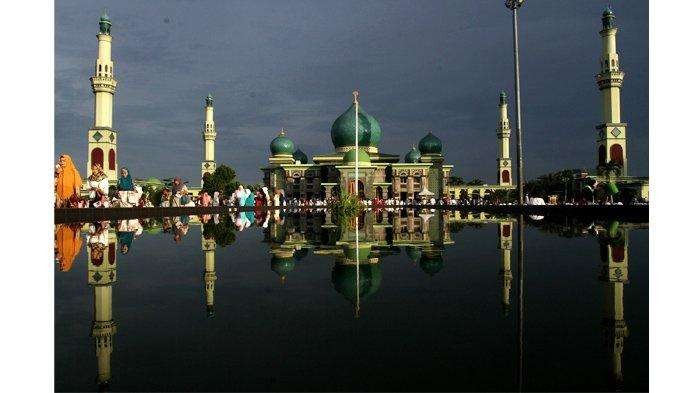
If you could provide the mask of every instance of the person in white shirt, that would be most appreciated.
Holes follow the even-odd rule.
[[[89,191],[89,197],[91,202],[94,203],[99,201],[103,199],[102,196],[108,197],[109,191],[109,184],[107,176],[104,173],[100,164],[92,164],[92,174],[88,178],[87,182]]]

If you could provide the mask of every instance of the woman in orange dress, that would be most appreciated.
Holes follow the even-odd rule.
[[[70,156],[62,154],[59,159],[60,171],[57,171],[56,182],[56,207],[69,207],[69,200],[72,198],[76,200],[79,198],[82,181],[78,170],[76,169]]]

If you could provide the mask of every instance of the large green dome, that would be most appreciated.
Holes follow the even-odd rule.
[[[281,131],[278,136],[271,141],[270,146],[270,150],[273,156],[282,155],[293,155],[295,148],[293,141],[287,137],[284,131]]]
[[[334,121],[331,130],[332,141],[335,148],[350,146],[354,146],[355,142],[355,107],[353,103],[349,108]],[[359,107],[358,114],[359,121],[358,134],[358,146],[368,146],[377,147],[381,138],[381,129],[378,121]]]
[[[432,154],[442,154],[442,144],[441,140],[434,135],[429,131],[427,135],[422,138],[419,143],[419,148],[421,155]]]
[[[307,164],[308,162],[308,158],[306,154],[302,151],[299,149],[298,149],[293,153],[293,157],[295,161],[299,161],[302,164]]]
[[[417,148],[414,145],[411,150],[405,155],[404,161],[407,163],[419,163],[420,161],[421,155]]]
[[[354,148],[344,153],[343,161],[345,165],[354,165],[356,158],[355,159],[356,154],[356,150]],[[365,150],[359,149],[359,155],[357,159],[360,165],[370,165],[371,161],[369,154]]]

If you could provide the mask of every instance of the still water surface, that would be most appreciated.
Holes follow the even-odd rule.
[[[324,212],[210,217],[183,217],[57,226],[57,250],[55,284],[55,386],[57,391],[265,391],[335,390],[368,391],[562,391],[648,390],[648,225],[611,221],[525,219],[523,315],[518,308],[517,224],[514,218],[454,212],[366,212],[357,229],[337,226]]]

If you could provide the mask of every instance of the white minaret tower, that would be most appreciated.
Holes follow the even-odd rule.
[[[597,85],[601,92],[602,114],[602,123],[596,127],[598,134],[597,140],[598,156],[598,166],[612,161],[622,166],[622,175],[627,176],[626,141],[626,129],[627,123],[621,123],[620,93],[625,73],[620,69],[619,56],[616,49],[616,39],[617,29],[615,25],[615,15],[608,6],[603,13],[602,18],[603,29],[599,33],[602,38],[602,54],[600,60],[601,71],[596,76]]]
[[[505,91],[500,92],[499,113],[499,124],[497,129],[498,147],[498,156],[497,161],[498,177],[497,184],[503,186],[512,186],[511,172],[511,161],[509,156],[510,128],[508,114],[508,106],[507,95]]]
[[[512,284],[513,276],[511,269],[512,228],[512,221],[504,221],[498,223],[498,248],[501,252],[501,268],[499,273],[502,283],[502,307],[504,315],[507,315],[511,308],[510,293]]]
[[[92,163],[101,164],[111,184],[117,181],[117,131],[113,129],[113,100],[117,82],[114,77],[113,62],[111,58],[111,51],[112,37],[110,33],[112,24],[105,10],[100,18],[99,24],[98,43],[98,53],[95,65],[94,75],[90,79],[94,96],[94,121],[93,126],[88,132],[88,150],[87,171],[88,177],[91,172]]]
[[[204,143],[204,148],[202,165],[201,169],[202,177],[202,187],[203,185],[203,178],[206,173],[212,173],[216,170],[215,153],[215,149],[216,129],[214,119],[213,97],[210,93],[205,99],[205,120],[202,134]]]

